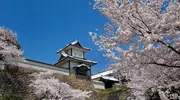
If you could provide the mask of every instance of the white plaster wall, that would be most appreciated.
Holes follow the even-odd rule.
[[[71,61],[70,62],[71,67],[70,65],[71,69],[72,68],[80,64],[80,63],[75,62]]]
[[[68,68],[69,68],[69,62],[67,62],[62,65],[61,66],[61,67]]]
[[[95,89],[105,89],[105,87],[104,83],[103,83],[99,81],[93,81],[93,85]]]
[[[43,64],[35,62],[27,61],[23,62],[19,62],[17,63],[19,67],[30,68],[36,69],[39,70],[47,71],[51,71],[55,73],[59,73],[63,75],[69,75],[69,73],[68,69],[61,68],[55,67],[57,66]]]
[[[75,73],[75,70],[73,68],[78,65],[79,65],[79,63],[71,61],[70,62],[70,68],[71,72]]]
[[[72,51],[72,55],[76,57],[83,58],[83,53],[84,52],[73,49]]]

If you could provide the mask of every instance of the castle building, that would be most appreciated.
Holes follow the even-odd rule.
[[[116,88],[120,86],[119,81],[120,83],[119,78],[119,77],[115,75],[114,76],[114,72],[116,72],[116,69],[111,69],[101,72],[98,73],[91,76],[91,80],[92,79],[94,83],[94,87],[97,88],[103,89],[112,88]],[[96,83],[101,82],[103,83],[103,88],[102,86],[101,88],[102,85],[99,85]]]
[[[23,62],[18,62],[18,66],[22,67],[33,68],[39,70],[47,71],[51,71],[59,74],[68,76],[72,74],[81,79],[87,79],[93,82],[94,87],[98,89],[112,88],[115,83],[118,83],[118,79],[117,79],[109,74],[113,73],[113,70],[109,70],[93,75],[91,73],[91,69],[94,65],[98,64],[94,61],[92,61],[85,58],[85,54],[91,49],[82,46],[79,41],[76,40],[57,52],[60,56],[58,61],[54,64],[49,64],[42,62],[30,59],[27,59]]]
[[[69,74],[74,74],[78,77],[86,78],[91,79],[91,67],[96,64],[97,64],[96,62],[89,60],[88,61],[85,57],[85,53],[86,53],[91,49],[82,46],[79,41],[77,41],[77,40],[69,44],[64,48],[56,52],[61,55],[58,61],[55,65],[56,66],[62,68],[67,68],[69,70]]]

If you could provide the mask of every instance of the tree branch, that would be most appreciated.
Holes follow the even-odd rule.
[[[147,63],[145,64],[153,64],[166,67],[176,68],[180,68],[180,66],[170,65],[162,63],[152,62]]]
[[[178,51],[173,47],[171,45],[160,40],[157,40],[157,42],[159,42],[169,48],[176,53],[180,55],[180,52]]]
[[[144,21],[142,17],[139,13],[137,9],[137,5],[136,7],[136,12],[139,16],[141,20],[140,21],[147,27],[149,32],[151,31],[149,27]]]

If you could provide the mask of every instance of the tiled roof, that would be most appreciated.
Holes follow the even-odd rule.
[[[92,79],[101,78],[99,77],[105,76],[109,74],[114,73],[115,70],[116,72],[116,69],[111,69],[107,70],[103,72],[98,73],[91,76]]]
[[[62,54],[61,52],[62,56],[72,58],[78,60],[85,61],[83,62],[88,62],[96,64],[97,62],[85,59],[72,56],[71,56],[67,54],[63,51],[62,50]]]
[[[87,51],[91,50],[90,49],[82,46],[78,40],[74,40],[76,41],[72,42],[69,44],[64,48],[57,51],[57,53],[59,53],[70,46],[72,46],[83,49]]]
[[[106,80],[117,81],[118,83],[119,80],[111,76],[102,76],[101,78]]]
[[[75,68],[79,67],[83,67],[83,66],[88,68],[89,69],[91,68],[87,65],[85,64],[81,64],[74,67],[77,67]]]

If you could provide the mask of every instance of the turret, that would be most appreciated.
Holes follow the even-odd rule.
[[[90,80],[91,72],[91,67],[96,64],[96,62],[88,60],[85,57],[85,53],[89,51],[90,51],[90,49],[82,46],[79,41],[77,41],[77,40],[69,44],[64,48],[56,52],[61,55],[58,61],[55,65],[59,67],[61,67],[69,69],[69,73],[71,74],[75,74],[77,76],[88,77]]]

